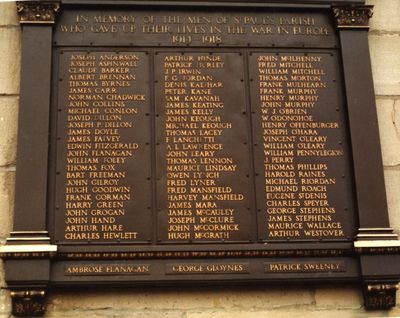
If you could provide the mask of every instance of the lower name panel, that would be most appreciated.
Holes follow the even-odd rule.
[[[345,280],[350,281],[355,281],[359,275],[357,260],[350,257],[338,257],[332,258],[316,257],[308,258],[284,258],[280,259],[262,258],[238,258],[206,259],[197,260],[189,259],[137,260],[117,261],[119,262],[103,260],[99,261],[86,260],[82,261],[63,261],[55,262],[52,268],[51,280],[52,284],[61,285],[69,285],[102,284],[125,283],[131,285],[136,283],[140,285],[157,281],[162,284],[189,283],[194,281],[206,285],[216,281],[237,283],[244,282],[272,282],[276,281],[288,283],[293,282],[310,282],[314,280],[323,281]]]

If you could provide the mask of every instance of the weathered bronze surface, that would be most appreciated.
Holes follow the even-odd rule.
[[[234,0],[205,3],[201,1],[118,1],[85,1],[65,0],[61,1],[35,1],[19,4],[23,34],[23,62],[15,219],[14,230],[0,254],[6,261],[7,284],[13,291],[14,315],[43,315],[45,288],[57,286],[188,284],[241,283],[362,282],[367,308],[388,308],[395,305],[395,292],[400,275],[399,243],[389,224],[386,205],[366,29],[373,10],[361,0],[256,1],[252,4]]]

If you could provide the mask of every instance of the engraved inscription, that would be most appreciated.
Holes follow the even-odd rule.
[[[134,241],[148,239],[148,231],[140,225],[149,227],[150,221],[150,187],[147,179],[150,174],[150,168],[137,167],[150,158],[150,150],[146,143],[150,138],[149,120],[145,114],[149,112],[148,89],[146,85],[148,73],[147,57],[145,53],[85,52],[62,52],[61,56],[59,112],[57,187],[57,239],[64,241]]]
[[[249,228],[250,212],[248,208],[248,198],[249,185],[247,176],[249,170],[247,140],[245,132],[246,124],[242,56],[237,53],[221,54],[177,53],[165,54],[156,55],[158,85],[156,90],[160,92],[157,96],[157,133],[158,175],[159,239],[166,241],[217,241],[248,240],[250,233]],[[227,81],[228,71],[231,77]]]
[[[249,263],[178,263],[174,264],[166,264],[166,274],[184,275],[201,274],[245,274],[249,273]]]
[[[301,261],[298,262],[265,262],[264,267],[265,273],[304,273],[311,272],[309,273],[332,272],[346,272],[346,266],[344,261],[307,261],[309,262]]]
[[[253,54],[250,59],[253,69],[252,106],[254,110],[253,119],[254,123],[255,153],[257,176],[258,208],[261,213],[260,234],[266,240],[331,238],[342,239],[349,235],[344,229],[343,219],[348,213],[348,206],[343,207],[344,199],[347,195],[342,185],[347,174],[345,162],[345,142],[342,137],[345,123],[339,114],[340,109],[335,99],[327,100],[324,96],[335,92],[336,80],[329,72],[332,56],[328,54],[269,53]],[[336,200],[339,191],[341,200]]]
[[[157,44],[165,46],[214,46],[218,45],[264,47],[266,43],[278,41],[283,44],[297,46],[301,43],[306,41],[317,46],[328,46],[333,47],[336,43],[335,32],[331,24],[330,15],[301,12],[294,12],[283,10],[277,10],[265,12],[213,12],[201,10],[191,11],[180,10],[168,11],[117,11],[113,10],[105,14],[83,11],[67,12],[61,16],[60,22],[55,31],[55,39],[61,43],[74,44],[83,36],[90,39],[92,43],[128,45],[135,43],[135,45],[144,46]]]
[[[95,264],[80,264],[66,265],[64,268],[64,276],[107,276],[130,275],[150,275],[150,264],[117,264],[119,263],[101,264],[97,263]]]

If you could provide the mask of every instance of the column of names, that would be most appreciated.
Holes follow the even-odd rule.
[[[258,93],[253,95],[253,105],[258,104],[253,129],[256,140],[260,140],[259,145],[255,150],[256,167],[263,168],[257,185],[259,209],[262,213],[260,225],[261,236],[267,240],[306,239],[343,239],[345,235],[342,222],[337,215],[337,209],[343,205],[333,200],[331,193],[344,192],[344,188],[339,188],[338,181],[342,174],[336,170],[343,164],[344,156],[340,132],[343,128],[337,114],[338,109],[334,99],[330,101],[325,99],[326,92],[333,93],[334,81],[326,66],[330,57],[326,54],[282,54],[258,54],[251,60],[257,67],[257,85],[254,89]]]
[[[162,86],[163,93],[158,102],[157,108],[163,121],[157,125],[162,130],[160,143],[163,150],[160,156],[160,172],[163,176],[160,181],[165,184],[161,188],[166,194],[158,192],[160,199],[158,203],[161,207],[159,222],[160,230],[160,239],[167,241],[228,241],[237,240],[241,237],[249,237],[245,218],[249,218],[247,207],[248,179],[241,185],[235,182],[248,170],[248,163],[239,157],[231,147],[236,130],[240,130],[246,122],[243,115],[243,121],[232,120],[230,113],[242,113],[241,108],[245,107],[243,92],[233,93],[231,97],[227,97],[228,84],[241,85],[243,75],[239,73],[239,78],[231,77],[228,82],[224,76],[227,71],[227,63],[233,59],[233,54],[201,54],[193,53],[177,54],[160,54],[163,72],[159,76],[163,77]],[[243,143],[238,149],[246,147]]]
[[[62,79],[61,87],[66,93],[61,95],[59,116],[60,130],[66,130],[65,138],[58,139],[58,155],[64,164],[65,170],[59,173],[58,181],[62,190],[58,195],[59,202],[66,202],[57,208],[64,210],[64,217],[56,221],[62,224],[63,233],[58,233],[59,239],[72,242],[81,241],[133,241],[143,239],[138,226],[130,220],[137,217],[132,213],[143,213],[131,211],[132,207],[138,204],[138,191],[141,175],[133,175],[132,164],[137,164],[141,157],[150,157],[146,153],[143,137],[137,134],[138,120],[144,117],[148,103],[147,89],[141,84],[141,72],[147,68],[144,58],[144,53],[124,53],[102,52],[93,53],[81,52],[66,52],[62,55],[67,61],[66,77]]]

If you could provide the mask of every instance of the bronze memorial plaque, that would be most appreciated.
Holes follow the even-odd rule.
[[[67,10],[61,17],[54,34],[58,57],[55,61],[56,77],[53,93],[57,98],[52,111],[56,112],[55,177],[55,217],[54,238],[58,244],[150,244],[154,246],[184,246],[193,252],[200,246],[206,244],[219,251],[235,243],[238,247],[269,242],[348,242],[356,235],[352,170],[347,118],[337,37],[328,16],[314,11],[308,12],[283,9],[265,12],[202,11],[153,12],[140,10],[127,12],[110,10],[106,12]],[[111,50],[101,46],[112,46]]]
[[[400,278],[397,258],[400,246],[388,220],[366,29],[373,10],[361,0],[210,1],[63,0],[59,1],[27,1],[19,3],[23,35],[22,77],[14,229],[0,255],[6,259],[7,282],[12,290],[26,287],[26,276],[20,276],[26,258],[36,275],[28,280],[30,289],[59,286],[128,285],[244,283],[326,283],[342,281],[364,284],[367,308],[390,308],[395,300],[394,287]]]
[[[313,11],[281,9],[265,12],[244,12],[230,11],[225,8],[221,12],[199,11],[156,12],[139,10],[130,12],[109,10],[105,13],[94,11],[67,10],[61,17],[54,34],[55,42],[59,47],[57,94],[58,94],[55,240],[62,243],[101,242],[176,244],[210,243],[214,244],[280,241],[347,241],[355,235],[354,208],[347,121],[335,31],[328,15]],[[95,47],[105,45],[116,47],[134,46],[138,48],[107,51]],[[277,48],[265,50],[266,45]]]

